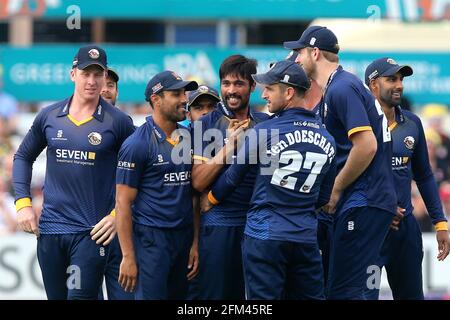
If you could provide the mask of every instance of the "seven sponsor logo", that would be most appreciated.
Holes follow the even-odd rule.
[[[181,182],[190,181],[191,177],[191,171],[183,171],[181,172],[176,172],[166,173],[164,176],[164,182],[167,183],[177,183]]]
[[[62,149],[56,149],[56,161],[62,163],[68,163],[82,165],[94,165],[94,161],[96,158],[96,153],[94,152],[76,150]]]
[[[392,157],[392,166],[394,170],[396,170],[406,168],[409,160],[409,157]]]
[[[123,161],[118,161],[118,168],[121,169],[130,170],[134,170],[135,166],[135,163],[131,162]]]

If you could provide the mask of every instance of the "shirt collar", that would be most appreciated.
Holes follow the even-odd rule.
[[[155,123],[154,124],[154,120],[152,116],[148,116],[147,118],[146,116],[146,121],[155,134],[159,142],[161,142],[166,140],[166,135],[162,129]]]
[[[92,116],[96,119],[101,122],[103,122],[104,117],[104,113],[105,105],[108,103],[101,97],[100,97],[98,106]],[[57,116],[59,117],[66,116],[69,114],[69,110],[73,97],[72,95],[71,97],[63,101],[61,107],[60,111]]]
[[[303,108],[295,107],[296,108],[291,108],[283,110],[277,114],[279,116],[277,117],[285,116],[289,116],[293,114],[296,114],[301,115],[315,119],[317,118],[317,116],[315,112]]]
[[[405,119],[403,111],[401,107],[399,105],[395,107],[395,118],[397,123],[404,123],[405,121]]]
[[[69,114],[69,106],[72,100],[73,95],[71,97],[66,99],[61,102],[61,108],[57,116],[59,117],[66,116]]]
[[[216,109],[223,115],[224,115],[229,118],[234,119],[235,117],[235,116],[234,112],[228,109],[222,101],[221,101],[217,103]],[[254,114],[249,105],[248,110],[248,117],[252,120],[254,120],[255,119]]]
[[[154,132],[158,140],[158,142],[162,142],[167,140],[167,137],[164,131],[155,123],[153,118],[152,116],[148,116],[147,118],[146,116],[146,121]],[[176,129],[184,128],[186,127],[180,126],[177,122]]]

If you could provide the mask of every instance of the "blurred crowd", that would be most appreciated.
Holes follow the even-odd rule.
[[[13,233],[18,231],[14,202],[14,195],[11,182],[12,176],[12,164],[15,151],[26,133],[36,112],[43,106],[50,103],[31,104],[19,104],[13,96],[2,89],[2,85],[0,82],[0,235]],[[426,136],[430,161],[434,175],[439,186],[440,195],[446,215],[450,221],[450,110],[448,106],[439,104],[429,104],[421,106],[413,106],[408,100],[404,100],[402,107],[417,113],[423,122]],[[39,215],[42,209],[43,192],[42,187],[44,181],[45,165],[45,159],[41,156],[35,165],[32,186],[33,207]],[[434,231],[425,206],[414,182],[413,181],[412,192],[412,198],[415,215],[423,232],[429,232]],[[151,110],[147,104],[137,105],[128,104],[119,106],[135,120],[135,124],[140,125]],[[265,106],[253,106],[260,111],[266,111]]]
[[[437,104],[429,104],[420,108],[418,114],[423,120],[430,162],[436,181],[439,187],[440,197],[446,214],[448,219],[450,218],[450,144],[449,131],[445,129],[450,127],[448,123],[450,120],[448,106]],[[428,214],[424,204],[416,186],[413,185],[412,197],[414,209],[414,213],[421,227],[423,232],[433,231],[433,226],[428,218]]]

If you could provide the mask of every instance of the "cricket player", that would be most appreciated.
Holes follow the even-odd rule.
[[[37,254],[48,299],[97,299],[102,280],[110,243],[115,235],[115,218],[109,215],[114,208],[115,169],[119,150],[122,143],[134,130],[132,122],[128,116],[102,99],[99,94],[105,83],[107,68],[107,56],[103,49],[94,45],[80,47],[75,57],[70,75],[75,87],[73,96],[42,109],[36,117],[31,128],[25,137],[15,155],[13,170],[13,180],[19,224],[25,232],[34,233],[37,237]],[[47,147],[47,162],[42,215],[38,218],[33,211],[31,206],[30,183],[32,175],[32,166],[38,155]]]
[[[192,158],[190,133],[187,128],[179,127],[177,122],[186,119],[186,91],[196,90],[198,86],[195,81],[184,81],[173,71],[163,71],[150,79],[145,90],[145,96],[153,110],[153,115],[146,118],[146,122],[133,133],[123,144],[119,154],[116,182],[116,205],[118,234],[123,257],[120,268],[119,281],[122,287],[128,292],[136,290],[135,299],[186,299],[188,286],[188,277],[198,272],[189,267],[190,248],[193,242],[193,217],[191,181]]]
[[[335,139],[337,147],[337,175],[330,201],[324,208],[328,213],[335,213],[334,222],[334,232],[331,244],[327,294],[329,299],[363,299],[368,276],[367,269],[376,260],[397,208],[391,166],[392,144],[386,118],[381,108],[377,105],[369,91],[357,77],[343,69],[339,64],[339,45],[336,37],[332,31],[323,26],[310,26],[304,31],[299,40],[285,42],[284,46],[299,53],[296,61],[302,65],[309,77],[316,81],[323,91],[323,97],[321,105],[321,113],[325,126]]]
[[[214,181],[234,160],[237,142],[243,130],[267,119],[269,115],[252,111],[249,104],[251,94],[254,90],[255,83],[251,75],[256,73],[256,61],[240,55],[232,55],[222,62],[219,72],[222,101],[218,103],[216,109],[203,117],[194,126],[194,162],[192,174],[192,184],[197,191],[203,193],[207,192]],[[241,300],[245,298],[244,282],[242,269],[241,246],[246,217],[256,172],[250,171],[245,180],[227,200],[202,215],[199,239],[200,273],[192,282],[189,289],[189,299],[204,299],[211,300],[232,299]]]
[[[435,179],[430,165],[424,131],[421,121],[414,113],[403,109],[399,106],[403,93],[403,78],[413,74],[412,67],[405,65],[399,65],[393,58],[385,57],[374,60],[365,70],[365,81],[386,115],[393,142],[392,168],[399,207],[404,210],[398,212],[394,219],[376,264],[381,268],[385,267],[389,284],[393,294],[393,298],[403,300],[410,299],[423,300],[422,265],[423,256],[422,235],[418,224],[413,214],[413,207],[411,203],[411,179],[415,180],[436,230],[436,237],[438,245],[438,260],[443,261],[448,255],[450,246],[447,221],[444,214]],[[379,289],[373,286],[366,291],[366,299],[378,299]]]

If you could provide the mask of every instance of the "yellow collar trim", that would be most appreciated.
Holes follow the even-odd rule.
[[[67,116],[69,120],[75,124],[76,126],[80,126],[92,120],[93,118],[93,116],[90,117],[84,120],[80,121],[75,120],[69,113]]]

